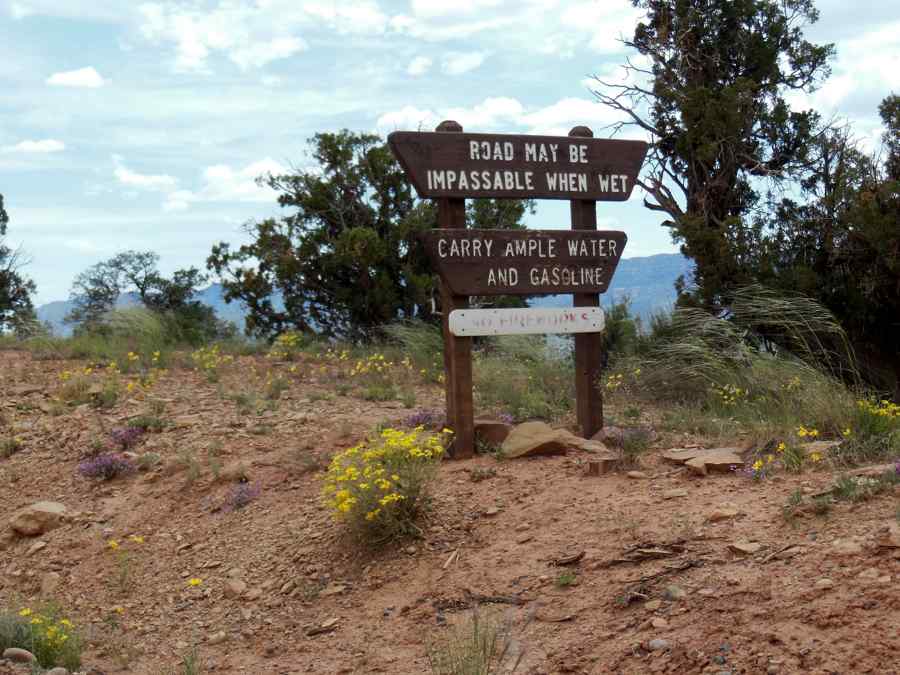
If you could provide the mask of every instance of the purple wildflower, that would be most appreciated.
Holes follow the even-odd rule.
[[[515,420],[514,416],[508,413],[500,413],[497,417],[499,421],[509,425],[515,424]]]
[[[130,427],[122,427],[114,428],[110,433],[110,445],[117,450],[125,451],[135,446],[144,434],[144,430],[139,427],[128,426]]]
[[[403,423],[406,428],[415,428],[421,426],[432,429],[444,424],[445,415],[443,411],[425,409],[412,414],[405,419]]]
[[[235,511],[243,508],[248,505],[258,497],[261,492],[261,488],[258,483],[240,482],[231,491],[226,499],[225,510],[230,511]]]
[[[136,466],[130,459],[119,453],[110,452],[95,456],[80,463],[78,467],[78,472],[83,476],[87,478],[99,478],[105,480],[112,480],[118,476],[132,473],[136,470]]]

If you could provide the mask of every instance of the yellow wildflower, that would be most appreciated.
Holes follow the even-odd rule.
[[[202,583],[202,579],[196,577],[192,577],[194,578],[189,579],[188,584],[191,587],[196,587],[201,585]]]

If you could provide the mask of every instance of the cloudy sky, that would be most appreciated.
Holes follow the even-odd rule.
[[[586,124],[597,130],[614,120],[594,101],[589,89],[591,75],[617,77],[626,52],[617,38],[633,29],[636,12],[626,0],[89,0],[0,0],[0,189],[11,217],[10,240],[25,247],[33,261],[27,272],[38,282],[38,302],[65,298],[75,273],[126,248],[157,250],[167,271],[192,264],[200,266],[216,240],[241,241],[241,223],[278,212],[272,194],[254,184],[256,175],[309,165],[306,141],[314,132],[347,129],[385,133],[398,129],[430,129],[443,118],[457,119],[469,131],[566,134],[573,125]],[[797,102],[852,119],[862,137],[875,140],[879,132],[875,108],[883,96],[900,88],[900,7],[893,1],[818,0],[822,20],[807,32],[812,39],[838,43],[833,77],[821,91]],[[628,232],[627,258],[674,250],[657,216],[641,208],[637,191],[629,204],[600,204],[600,225]],[[532,227],[568,227],[566,203],[540,202]]]

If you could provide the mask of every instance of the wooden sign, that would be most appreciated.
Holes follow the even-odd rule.
[[[565,334],[601,332],[604,326],[604,313],[599,307],[584,307],[580,308],[511,308],[454,310],[449,315],[449,329],[453,335],[460,336],[517,335],[528,334]]]
[[[389,146],[409,176],[420,197],[573,199],[603,201],[625,201],[630,196],[648,148],[646,142],[571,136],[567,137],[469,133],[436,132],[394,132],[388,136]]]
[[[577,293],[602,293],[606,291],[623,251],[627,238],[624,232],[612,231],[526,230],[500,230],[438,229],[423,233],[421,237],[433,266],[455,295],[523,295]]]

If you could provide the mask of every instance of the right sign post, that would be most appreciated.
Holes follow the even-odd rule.
[[[578,126],[566,137],[463,133],[460,124],[446,120],[433,132],[393,132],[388,139],[389,145],[421,197],[438,201],[438,229],[423,234],[425,249],[441,280],[447,417],[454,434],[453,456],[461,459],[474,455],[474,419],[472,395],[471,335],[502,334],[506,324],[508,332],[575,332],[576,405],[579,430],[587,439],[603,426],[602,394],[600,389],[602,316],[599,295],[606,291],[626,243],[625,232],[597,230],[596,201],[626,201],[631,194],[648,148],[642,141],[594,139],[589,128]],[[571,230],[472,230],[465,227],[465,198],[560,199],[570,200]],[[468,311],[469,296],[561,294],[573,293],[573,307],[586,309],[570,318],[519,309],[514,321],[495,321],[488,333],[479,328],[488,318]]]

